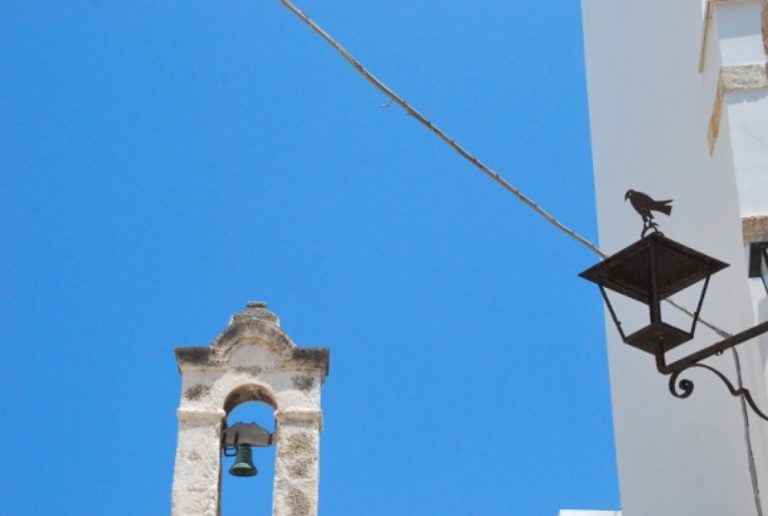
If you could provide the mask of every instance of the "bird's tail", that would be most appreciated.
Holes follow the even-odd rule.
[[[659,204],[658,211],[659,211],[667,215],[670,215],[672,210],[672,200],[668,200],[664,201],[661,201],[657,204]]]

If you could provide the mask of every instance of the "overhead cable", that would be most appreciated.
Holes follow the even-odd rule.
[[[503,177],[472,154],[422,114],[369,71],[348,51],[320,26],[288,0],[281,0],[284,6],[290,10],[328,43],[369,82],[457,152],[478,169],[558,229],[603,259],[608,257],[597,246],[575,231],[562,223]],[[725,339],[731,334],[700,318],[699,323],[709,328]],[[694,313],[686,307],[670,299],[666,299],[668,303],[689,316],[694,318]]]

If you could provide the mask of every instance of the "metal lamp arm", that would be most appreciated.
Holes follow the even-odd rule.
[[[666,364],[664,353],[660,345],[656,347],[655,355],[657,369],[661,374],[670,375],[669,384],[670,393],[675,397],[683,399],[689,397],[695,388],[692,381],[686,378],[677,381],[681,374],[689,369],[696,368],[704,369],[713,373],[724,383],[732,396],[743,397],[755,414],[768,422],[768,417],[756,404],[749,390],[743,387],[735,387],[725,375],[713,367],[699,362],[736,346],[743,342],[768,331],[768,322],[764,322],[685,357],[670,364]]]
[[[664,353],[658,345],[655,354],[657,369],[661,374],[674,374],[715,355],[768,331],[768,321],[767,321],[739,333],[674,362],[670,364],[666,364]]]
[[[688,369],[697,368],[701,368],[709,371],[716,375],[726,386],[732,396],[739,397],[743,397],[754,413],[764,420],[768,421],[768,416],[758,408],[749,390],[743,387],[736,388],[725,375],[711,366],[696,363],[689,366],[672,374],[669,381],[669,389],[672,395],[678,398],[686,398],[690,396],[694,389],[694,385],[692,381],[688,379],[683,379],[678,382],[677,380],[680,375]]]

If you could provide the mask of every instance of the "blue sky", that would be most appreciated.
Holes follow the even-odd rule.
[[[279,2],[138,1],[7,2],[0,5],[0,221],[2,225],[0,321],[4,350],[1,362],[0,495],[6,515],[166,514],[169,510],[180,383],[173,352],[175,345],[207,345],[247,300],[265,299],[297,345],[331,347],[331,372],[324,387],[320,509],[325,515],[493,515],[554,516],[559,508],[619,508],[602,313],[597,291],[575,275],[597,259],[553,228],[462,159],[373,88]],[[301,0],[297,4],[419,110],[559,218],[593,241],[596,237],[579,2],[342,0]],[[255,454],[262,476],[224,484],[225,516],[269,510],[269,450]],[[270,420],[263,408],[241,407],[239,416]]]

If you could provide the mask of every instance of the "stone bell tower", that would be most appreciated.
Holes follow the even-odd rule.
[[[264,402],[274,408],[275,432],[272,441],[276,447],[273,504],[273,516],[312,516],[317,514],[319,469],[319,434],[323,424],[320,403],[321,386],[328,374],[329,350],[325,348],[298,348],[281,329],[277,317],[266,309],[266,302],[249,302],[245,311],[234,314],[225,330],[207,347],[182,347],[176,349],[177,362],[182,379],[182,395],[178,411],[178,437],[173,485],[172,516],[215,516],[220,513],[222,437],[228,413],[239,404],[250,401]]]

